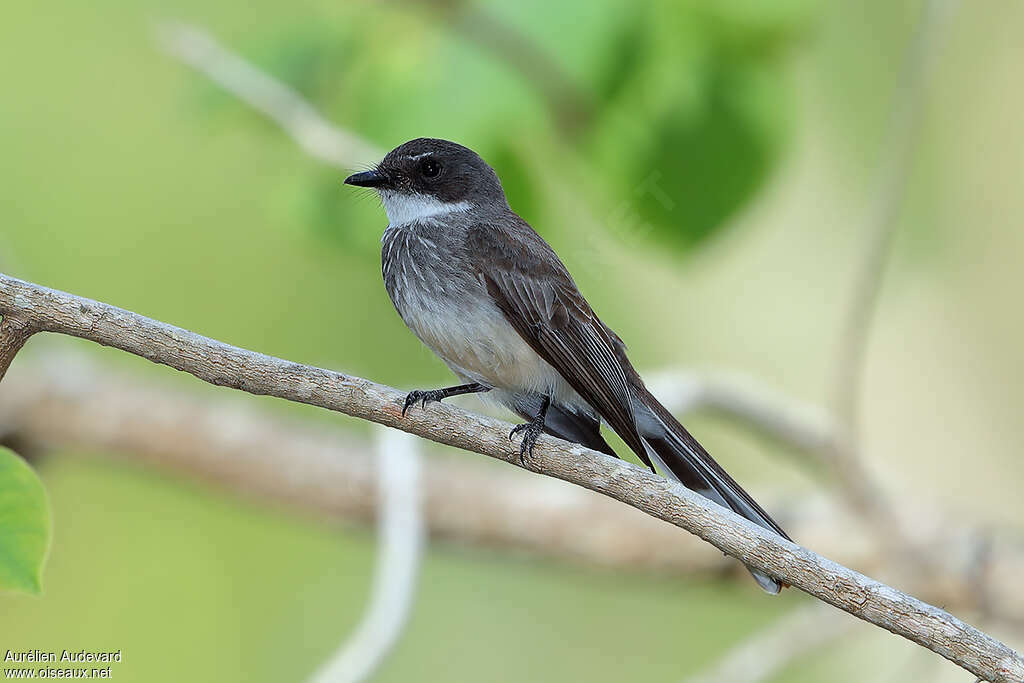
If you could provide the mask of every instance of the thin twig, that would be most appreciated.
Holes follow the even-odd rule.
[[[822,440],[816,451],[836,475],[837,481],[848,503],[881,530],[891,552],[911,554],[915,564],[922,565],[925,556],[919,551],[921,539],[912,539],[882,488],[864,466],[860,452],[860,407],[867,343],[882,287],[883,276],[896,229],[896,218],[904,197],[913,149],[918,136],[924,101],[943,26],[952,14],[956,0],[925,0],[921,22],[907,51],[902,77],[897,85],[883,147],[883,158],[872,195],[873,201],[866,222],[870,236],[864,260],[854,286],[837,362],[836,410],[842,429],[834,429],[834,438]],[[787,648],[784,639],[776,643],[775,637],[785,632],[770,632],[758,635],[726,655],[706,680],[763,681],[775,668],[761,674],[761,664]]]
[[[890,530],[893,551],[915,554],[913,540],[904,528],[888,497],[865,465],[860,450],[860,409],[866,352],[888,257],[896,230],[898,213],[904,198],[914,149],[918,138],[926,91],[944,32],[956,6],[956,0],[926,0],[922,8],[922,17],[907,53],[902,76],[897,86],[882,148],[882,158],[872,194],[873,202],[867,216],[865,230],[870,236],[865,258],[852,289],[852,298],[842,334],[836,365],[835,401],[837,418],[845,433],[844,438],[834,442],[831,459],[842,490],[849,502],[873,524]]]
[[[594,115],[594,101],[535,40],[478,3],[464,0],[424,0],[429,5],[445,15],[446,25],[481,49],[493,55],[506,65],[520,74],[525,82],[538,90],[559,130],[567,137],[576,137],[589,125]]]
[[[910,557],[923,570],[925,556],[920,550],[920,539],[910,534],[888,497],[864,463],[860,451],[860,409],[867,345],[876,311],[886,265],[896,230],[898,211],[903,202],[930,74],[941,42],[942,30],[952,15],[957,0],[925,0],[920,21],[904,62],[903,73],[896,90],[882,148],[882,157],[872,194],[873,202],[865,222],[870,236],[865,258],[852,289],[852,298],[844,326],[836,364],[835,411],[841,428],[834,428],[833,438],[824,440],[816,451],[834,474],[844,499],[877,530],[891,553]],[[730,653],[713,672],[729,671],[734,675],[721,675],[716,680],[762,680],[749,674],[740,676],[749,648],[742,644],[736,653]],[[756,654],[762,640],[759,634],[748,645]],[[740,666],[740,671],[731,670],[730,666]]]
[[[754,430],[811,458],[812,465],[831,465],[828,461],[834,442],[840,438],[837,427],[832,419],[818,407],[781,394],[757,383],[751,378],[736,373],[685,371],[663,371],[651,374],[647,383],[652,392],[673,412],[682,414],[700,411],[709,411],[726,415],[745,427]]]
[[[785,616],[728,651],[716,664],[696,675],[686,679],[686,683],[759,683],[770,679],[792,662],[810,654],[844,636],[851,631],[856,622],[818,603]]]
[[[926,0],[922,9],[922,17],[907,53],[902,77],[897,85],[882,148],[882,157],[872,194],[873,202],[865,220],[865,230],[870,236],[863,263],[855,280],[836,364],[837,372],[835,395],[837,417],[850,431],[850,437],[855,447],[860,420],[859,410],[866,350],[890,249],[897,226],[898,213],[904,198],[914,149],[919,136],[921,119],[927,88],[945,29],[953,15],[958,0]]]
[[[1024,657],[996,639],[940,609],[847,568],[759,527],[684,487],[631,464],[558,439],[542,436],[525,467],[597,491],[695,534],[732,557],[836,607],[930,649],[971,672],[994,681],[1024,680]],[[242,349],[113,306],[50,289],[0,274],[0,315],[16,314],[43,331],[87,339],[178,369],[212,384],[326,408],[389,426],[442,443],[519,465],[518,448],[508,440],[510,424],[441,404],[402,416],[403,393],[358,377],[308,366]]]
[[[186,24],[169,22],[158,25],[158,39],[167,53],[201,72],[230,92],[279,124],[299,145],[308,155],[344,170],[356,169],[381,160],[382,151],[356,134],[341,129],[323,118],[310,104],[291,88],[260,70],[236,54],[224,48],[206,31]]]
[[[420,473],[421,465],[417,442],[413,436],[399,431],[379,428],[377,439],[380,506],[378,541],[379,547],[368,610],[355,632],[334,656],[310,679],[311,683],[358,683],[369,678],[378,668],[397,641],[407,620],[414,600],[423,545],[424,532],[420,509]]]
[[[837,473],[836,482],[841,498],[884,549],[893,554],[912,556],[921,566],[924,555],[916,549],[921,539],[912,544],[907,541],[910,535],[904,515],[897,517],[889,502],[870,474],[862,468],[845,431],[825,414],[813,406],[793,401],[739,376],[704,377],[693,373],[661,373],[653,378],[652,389],[672,409],[679,412],[710,410],[738,420],[738,424],[768,436],[791,449],[792,453],[803,456],[808,464],[832,473]]]

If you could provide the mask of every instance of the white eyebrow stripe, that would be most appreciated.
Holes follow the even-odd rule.
[[[415,155],[412,155],[408,157],[407,158],[411,160],[416,160],[430,156],[434,153],[430,152],[426,152],[428,153],[423,153]]]

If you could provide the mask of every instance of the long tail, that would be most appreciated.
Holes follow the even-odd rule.
[[[642,386],[634,387],[635,397],[634,402],[637,428],[651,458],[663,473],[675,478],[688,488],[733,511],[749,520],[790,540],[789,536],[764,510],[707,452],[661,403]],[[748,567],[760,586],[769,593],[777,594],[785,585],[775,579]]]

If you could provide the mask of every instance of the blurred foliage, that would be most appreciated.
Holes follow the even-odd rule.
[[[42,591],[42,568],[50,543],[51,530],[49,505],[42,483],[28,464],[8,449],[0,447],[0,590],[15,590],[38,594]]]
[[[124,662],[113,669],[113,679],[148,683],[224,681],[254,683],[304,680],[355,626],[366,603],[376,544],[369,530],[342,529],[230,498],[212,490],[123,464],[86,463],[67,452],[50,465],[46,478],[55,504],[56,539],[46,597],[0,596],[0,607],[8,617],[0,622],[0,643],[15,650],[81,647],[124,650]],[[534,562],[500,553],[449,548],[434,548],[425,559],[411,623],[374,681],[466,681],[673,680],[711,661],[730,646],[722,631],[740,636],[781,615],[789,606],[788,601],[766,599],[754,587],[737,591],[732,583],[650,577],[627,581],[620,575],[582,567]]]
[[[608,178],[613,186],[623,188],[652,235],[680,247],[698,246],[725,226],[732,215],[747,202],[767,178],[782,149],[792,122],[786,54],[810,18],[813,2],[767,3],[692,3],[662,2],[653,10],[629,15],[610,42],[610,56],[604,59],[606,77],[600,81],[604,95],[602,122],[593,140],[597,168],[621,172]]]
[[[594,109],[585,129],[566,135],[541,92],[509,62],[453,28],[434,3],[238,0],[65,0],[44,12],[31,0],[12,0],[0,25],[0,56],[11,68],[0,118],[0,217],[20,276],[126,307],[236,344],[409,388],[443,382],[449,373],[401,324],[381,286],[377,251],[384,217],[374,198],[341,186],[341,174],[306,157],[272,123],[154,48],[149,30],[152,17],[177,17],[208,27],[221,41],[298,89],[331,119],[384,147],[424,133],[459,140],[478,150],[500,170],[513,206],[554,242],[575,236],[547,180],[585,167],[587,181],[573,188],[599,215],[626,214],[650,225],[651,244],[674,244],[677,254],[711,241],[768,179],[796,126],[788,59],[824,3],[810,0],[657,0],[652,3],[530,0],[474,4],[524,36],[586,94]],[[124,648],[123,680],[295,680],[307,673],[351,630],[365,603],[376,541],[365,529],[341,529],[238,500],[155,472],[82,460],[63,452],[39,465],[54,506],[54,545],[46,576],[46,597],[0,594],[0,642],[9,647]],[[430,548],[411,626],[377,680],[679,680],[799,601],[797,592],[768,600],[749,582],[698,581],[611,573],[436,543]],[[588,296],[630,344],[638,368],[685,362],[735,364],[812,395],[837,293],[829,276],[847,260],[849,241],[828,252],[817,239],[843,239],[843,230],[803,230],[798,220],[775,232],[777,250],[760,248],[745,261],[708,261],[719,279],[687,280],[630,243],[590,273],[573,268]],[[906,26],[889,27],[883,18],[914,13],[874,0],[846,7],[840,55],[825,67],[836,110],[852,122],[866,110],[883,111],[889,90],[875,80],[903,45]],[[758,490],[782,468],[739,434],[694,420],[693,428],[734,475]],[[199,391],[199,383],[124,354],[61,338],[133,373]],[[932,376],[914,361],[883,371],[901,380],[937,382],[986,359],[936,356]],[[935,404],[933,397],[976,397],[927,383],[920,410],[959,417],[962,404]],[[250,399],[265,407],[362,429],[362,422],[264,399]],[[652,174],[677,205],[668,210],[635,189]],[[928,456],[905,481],[936,471],[929,448],[901,448]],[[832,656],[827,666],[801,672],[799,680],[834,680]],[[864,152],[875,148],[843,129],[843,143]],[[989,482],[1012,481],[1009,458]],[[864,657],[854,656],[850,680],[862,679]],[[1010,400],[984,406],[1011,411]]]
[[[625,4],[617,0],[576,0],[552,6],[531,2],[511,4],[423,1],[376,7],[353,2],[346,11],[352,20],[331,24],[300,22],[234,47],[311,100],[326,116],[388,148],[415,136],[447,136],[472,146],[499,170],[513,207],[533,223],[544,222],[537,200],[544,190],[530,172],[524,140],[544,135],[565,154],[583,157],[599,190],[598,214],[627,203],[647,226],[641,231],[684,250],[700,245],[721,230],[764,183],[778,159],[793,124],[787,53],[811,21],[818,0],[708,2],[663,0],[645,5]],[[313,232],[346,247],[370,248],[367,242],[354,244],[346,226],[351,192],[341,192],[329,174],[314,174],[302,183],[304,197],[294,203]],[[573,131],[558,128],[564,100],[550,93],[562,83],[578,91],[591,110]],[[556,80],[549,88],[531,77],[528,65],[537,62]],[[276,136],[272,123],[256,122]],[[543,10],[544,27],[533,20]],[[560,26],[556,41],[547,30]]]

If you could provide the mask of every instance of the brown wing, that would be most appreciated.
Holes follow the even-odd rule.
[[[647,466],[653,468],[636,427],[627,377],[632,368],[624,368],[620,359],[621,341],[597,318],[554,251],[524,222],[516,216],[511,229],[481,223],[470,230],[469,249],[476,273],[499,308],[520,336],[572,386],[575,391],[595,409]]]

